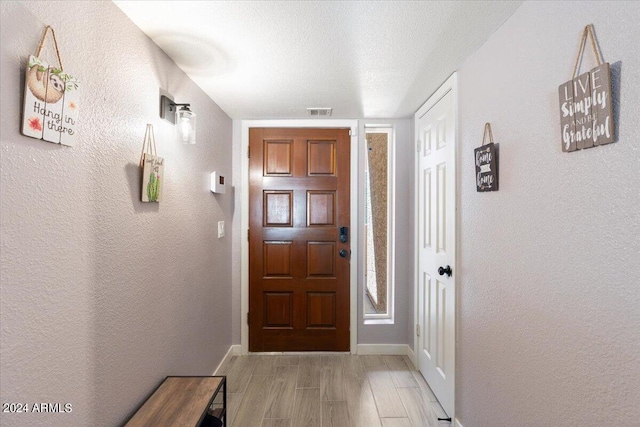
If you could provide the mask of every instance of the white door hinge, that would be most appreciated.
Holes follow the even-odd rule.
[[[419,338],[420,334],[420,325],[418,324],[416,324],[416,336],[418,336]]]
[[[420,152],[421,150],[421,140],[419,139],[416,140],[416,144],[417,150],[415,151]]]

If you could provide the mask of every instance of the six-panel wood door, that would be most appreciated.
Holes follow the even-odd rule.
[[[455,280],[456,269],[455,244],[455,201],[456,195],[455,172],[455,115],[454,94],[451,90],[423,115],[416,117],[416,135],[420,143],[418,158],[418,281],[418,322],[420,329],[418,354],[419,369],[448,415],[453,417],[455,392]],[[453,271],[451,276],[440,272],[438,268],[450,266]]]
[[[250,173],[249,292],[249,351],[257,352],[274,351],[349,351],[349,258],[350,242],[340,242],[338,228],[350,225],[350,138],[348,129],[299,129],[251,128],[249,132],[250,155],[249,164]],[[341,249],[346,251],[346,258],[339,255]]]

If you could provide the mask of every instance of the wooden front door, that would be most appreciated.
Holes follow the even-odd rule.
[[[249,314],[249,351],[259,352],[276,351],[348,351],[350,339],[349,330],[349,271],[350,233],[343,243],[340,238],[341,228],[350,226],[350,138],[348,129],[300,129],[252,128],[249,132],[250,153]]]

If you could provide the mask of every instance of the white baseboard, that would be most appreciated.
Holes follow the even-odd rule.
[[[229,362],[232,357],[241,353],[241,346],[239,345],[231,345],[222,360],[217,367],[213,374],[214,375],[218,375],[218,373],[222,372]]]
[[[463,427],[463,426],[457,418],[455,420],[455,427]]]
[[[410,347],[405,344],[357,344],[357,353],[355,354],[362,355],[409,355]]]

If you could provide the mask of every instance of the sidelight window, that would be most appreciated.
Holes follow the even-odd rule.
[[[385,127],[367,127],[365,133],[366,145],[365,149],[364,230],[364,284],[363,289],[364,311],[365,319],[388,319],[393,319],[394,272],[393,255],[393,215],[394,197],[393,192],[394,176],[393,172],[394,158],[393,129]]]

